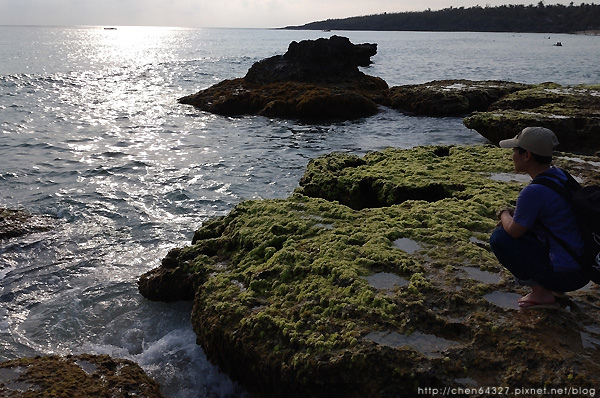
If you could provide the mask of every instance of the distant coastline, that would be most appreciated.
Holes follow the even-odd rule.
[[[321,30],[325,31],[338,30],[395,31],[418,31],[501,32],[540,33],[572,33],[590,35],[600,35],[600,5],[582,3],[576,6],[572,1],[569,6],[561,5],[545,5],[543,1],[539,1],[536,5],[507,5],[492,7],[487,7],[476,6],[468,8],[462,7],[452,7],[437,11],[427,10],[420,12],[387,13],[338,19],[331,19],[309,23],[297,26],[288,26],[281,29],[300,30]]]
[[[574,34],[583,35],[597,36],[600,36],[600,30],[586,30],[584,31],[571,32]]]

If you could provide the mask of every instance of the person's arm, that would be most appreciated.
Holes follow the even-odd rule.
[[[500,215],[500,221],[503,228],[510,236],[514,238],[518,238],[524,235],[528,228],[519,224],[513,220],[513,216],[511,214],[508,210],[504,210]]]

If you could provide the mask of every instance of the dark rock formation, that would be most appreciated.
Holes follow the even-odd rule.
[[[354,119],[372,115],[378,112],[378,104],[386,101],[388,86],[382,79],[366,75],[358,70],[358,66],[370,64],[370,57],[376,53],[376,44],[368,44],[354,45],[346,38],[334,36],[329,39],[320,39],[313,41],[292,42],[284,55],[278,55],[256,63],[249,70],[246,77],[224,81],[192,95],[181,98],[179,102],[192,105],[202,110],[218,114],[231,116],[253,114],[275,117],[310,119]]]
[[[539,84],[503,97],[490,106],[487,112],[478,112],[464,119],[465,126],[476,130],[483,136],[496,144],[501,140],[513,137],[527,126],[543,126],[555,131],[560,143],[558,150],[587,154],[592,154],[600,151],[600,86],[581,85],[577,86],[562,86],[552,83]]]
[[[288,50],[284,55],[279,55],[257,62],[250,68],[245,77],[247,82],[264,84],[277,82],[281,83],[290,81],[312,83],[344,83],[363,78],[364,74],[358,70],[357,66],[369,66],[372,62],[370,58],[377,54],[377,44],[352,44],[348,38],[333,36],[329,39],[306,40],[299,42],[293,42],[289,45]]]
[[[23,210],[13,210],[0,207],[0,239],[7,238],[16,237],[34,232],[46,231],[52,229],[54,224],[55,220],[46,216],[39,216],[33,215]]]
[[[510,82],[499,81],[442,80],[444,81],[434,81],[423,84],[392,87],[390,91],[390,106],[395,109],[420,115],[440,117],[447,116],[463,116],[475,111],[485,111],[495,102],[501,98],[513,92],[525,89],[528,85]]]
[[[590,286],[562,301],[562,311],[519,312],[516,299],[527,291],[516,284],[491,253],[487,241],[496,224],[496,209],[514,201],[524,182],[512,173],[511,151],[491,146],[463,146],[422,147],[409,150],[388,149],[361,157],[334,153],[311,161],[296,193],[287,199],[244,201],[227,215],[209,221],[195,233],[191,246],[171,251],[160,268],[181,269],[186,287],[189,274],[197,274],[192,321],[197,338],[208,358],[257,396],[322,397],[419,396],[419,388],[506,386],[512,388],[595,388],[600,368],[597,359],[600,348],[600,313],[598,289]],[[557,157],[557,163],[585,181],[598,176],[598,167],[587,158]],[[167,287],[176,288],[176,281],[168,280]]]
[[[154,398],[162,397],[158,384],[146,375],[138,365],[131,361],[120,359],[114,359],[106,355],[85,355],[60,357],[54,356],[16,359],[0,363],[0,396],[13,398],[44,397],[127,398],[131,397]]]

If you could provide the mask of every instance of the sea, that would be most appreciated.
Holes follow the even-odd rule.
[[[0,26],[0,207],[24,209],[36,215],[52,217],[54,229],[0,241],[0,361],[35,355],[106,354],[135,361],[160,384],[164,397],[247,397],[245,390],[207,360],[190,324],[191,302],[164,303],[148,301],[138,293],[137,280],[143,273],[158,266],[171,248],[189,245],[194,231],[208,219],[228,213],[239,202],[252,199],[285,198],[294,191],[310,159],[335,151],[361,155],[391,146],[403,148],[433,144],[482,144],[488,142],[477,133],[464,127],[460,117],[434,118],[413,116],[384,108],[375,116],[352,121],[315,124],[258,116],[227,117],[204,113],[176,100],[226,79],[243,77],[254,62],[285,52],[290,42],[336,35],[348,37],[353,43],[378,43],[378,52],[363,72],[383,78],[391,86],[422,83],[443,79],[502,80],[526,83],[556,82],[563,85],[600,84],[600,37],[562,34],[321,31],[262,29],[196,29],[163,27],[19,26]]]

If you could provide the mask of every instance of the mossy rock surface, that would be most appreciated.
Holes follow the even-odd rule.
[[[335,119],[344,120],[360,118],[373,115],[378,112],[378,103],[383,102],[387,93],[387,84],[381,79],[365,75],[360,82],[329,84],[319,84],[303,82],[288,82],[260,84],[249,82],[243,78],[226,80],[192,95],[181,98],[180,103],[193,105],[201,110],[217,114],[230,116],[249,115],[302,119]]]
[[[33,215],[24,210],[7,209],[7,208],[0,207],[0,239],[22,236],[29,233],[52,230],[55,220],[50,217],[46,216]]]
[[[487,241],[496,224],[495,210],[512,203],[526,181],[512,173],[511,152],[490,146],[443,146],[373,152],[361,158],[344,154],[331,154],[311,161],[299,190],[287,199],[247,201],[236,206],[228,215],[211,220],[196,232],[191,246],[171,250],[161,267],[197,275],[192,322],[200,344],[210,359],[257,396],[315,396],[380,397],[416,396],[419,387],[470,386],[592,387],[597,384],[600,329],[599,294],[595,289],[574,293],[559,311],[518,312],[515,300],[526,291],[516,285],[491,252]],[[586,181],[599,167],[562,156],[558,162]],[[493,301],[508,295],[512,307]]]
[[[16,359],[0,363],[0,397],[12,398],[62,397],[67,398],[81,397],[90,398],[127,398],[131,397],[158,398],[162,397],[158,384],[144,373],[138,365],[131,361],[120,359],[114,359],[106,355],[84,355],[60,357],[54,356]]]
[[[420,115],[435,116],[463,116],[475,111],[485,111],[493,103],[508,94],[525,89],[528,85],[518,83],[501,81],[440,80],[416,85],[395,86],[390,89],[390,106],[395,109]]]
[[[542,126],[553,130],[560,141],[558,150],[586,154],[593,154],[600,151],[600,85],[563,86],[553,83],[543,83],[508,95],[495,102],[486,112],[477,112],[463,120],[466,127],[477,130],[482,136],[497,144],[501,140],[513,137],[524,128],[530,126]]]

